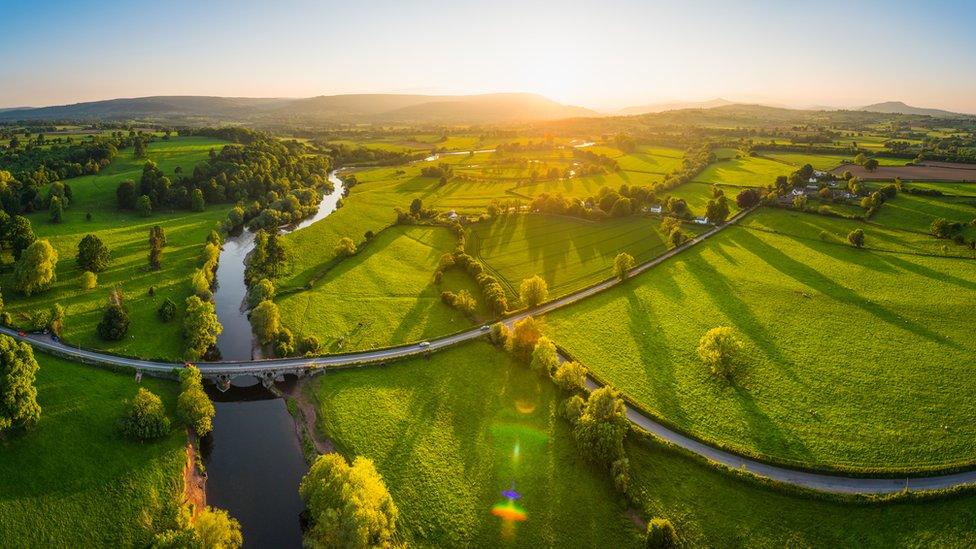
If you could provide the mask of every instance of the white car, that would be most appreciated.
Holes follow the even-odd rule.
[[[423,348],[427,348],[430,346],[430,342],[428,341],[424,341],[419,343],[419,347]]]

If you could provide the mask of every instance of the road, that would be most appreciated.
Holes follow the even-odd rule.
[[[912,478],[867,478],[809,472],[764,463],[713,447],[668,428],[628,404],[627,417],[635,425],[672,444],[722,465],[786,484],[828,493],[859,494],[890,494],[905,490],[938,490],[976,483],[976,471]],[[484,336],[487,332],[481,326],[472,329],[421,343],[410,344],[384,349],[318,357],[273,359],[231,362],[202,362],[197,364],[203,373],[210,377],[292,372],[303,369],[381,363],[436,351]],[[83,362],[128,367],[147,373],[168,374],[183,364],[128,358],[72,347],[43,334],[27,334],[22,337],[14,330],[0,326],[0,332],[28,342],[37,349]],[[503,322],[510,325],[528,316],[538,316],[569,305],[608,289],[620,283],[618,279],[611,279],[506,318]],[[713,228],[656,258],[640,265],[631,271],[631,276],[647,271],[691,247],[710,238],[750,213],[751,209],[741,213],[728,223]],[[590,378],[588,384],[591,390],[599,386]]]

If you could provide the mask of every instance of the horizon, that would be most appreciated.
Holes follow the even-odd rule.
[[[293,98],[364,93],[440,95],[472,95],[486,93],[535,93],[561,103],[609,113],[628,107],[715,99],[796,108],[825,107],[848,109],[890,101],[963,113],[976,113],[976,39],[967,31],[974,19],[961,1],[921,7],[910,3],[817,4],[817,8],[703,0],[695,6],[664,2],[644,3],[622,0],[611,5],[589,2],[522,5],[504,1],[487,10],[473,2],[433,3],[423,9],[382,0],[358,7],[301,1],[273,8],[251,2],[166,5],[51,2],[39,7],[3,1],[9,29],[0,39],[0,75],[17,85],[0,90],[1,108],[42,107],[124,98],[163,96],[263,97]],[[38,41],[32,25],[43,18],[47,39]],[[936,40],[905,40],[912,35],[936,36]],[[117,32],[91,34],[106,25]],[[838,24],[837,12],[854,25]]]

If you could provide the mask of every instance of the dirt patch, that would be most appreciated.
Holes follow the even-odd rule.
[[[976,165],[935,162],[920,164],[922,165],[908,166],[881,166],[872,172],[860,166],[852,164],[846,164],[834,169],[833,174],[840,175],[849,170],[855,176],[865,180],[891,180],[895,178],[900,178],[905,181],[915,180],[965,182],[976,182]]]
[[[187,430],[188,440],[186,447],[186,462],[183,473],[184,487],[184,499],[186,503],[190,504],[194,519],[206,506],[206,482],[207,478],[206,473],[201,471],[197,464],[197,459],[199,444],[199,438],[189,429]]]
[[[305,389],[309,378],[303,378],[291,387],[287,395],[293,404],[289,407],[293,414],[296,426],[296,432],[303,445],[310,442],[318,454],[334,453],[336,449],[334,443],[327,437],[321,434],[316,427],[317,421],[317,404]],[[296,408],[291,410],[292,406]]]

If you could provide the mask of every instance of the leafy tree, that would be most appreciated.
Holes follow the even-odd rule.
[[[533,308],[542,303],[548,299],[548,286],[544,279],[537,275],[523,280],[520,286],[520,298],[523,304],[529,308]]]
[[[92,234],[88,234],[78,243],[78,253],[76,261],[78,268],[95,273],[103,271],[108,266],[110,253],[100,238]]]
[[[217,338],[222,331],[222,327],[217,317],[213,303],[202,301],[198,296],[192,296],[186,299],[186,313],[184,317],[183,329],[184,337],[186,341],[187,355],[191,360],[197,360],[216,344]]]
[[[622,197],[614,203],[609,213],[613,217],[625,217],[631,215],[632,211],[632,203],[630,198]]]
[[[864,166],[868,160],[867,156],[863,153],[860,153],[855,156],[854,161],[855,164],[860,166]]]
[[[878,160],[874,158],[868,158],[863,165],[866,170],[870,172],[874,172],[878,168],[879,164]]]
[[[17,215],[13,217],[6,228],[6,237],[9,242],[14,258],[19,259],[24,251],[37,240],[32,228],[30,221],[25,217]]]
[[[49,208],[50,218],[53,223],[57,224],[63,222],[63,217],[64,207],[62,199],[57,196],[53,196],[50,202]]]
[[[178,397],[177,404],[177,413],[182,421],[193,428],[199,437],[207,436],[212,430],[212,422],[215,415],[215,409],[210,399],[205,392],[202,385],[202,377],[198,368],[191,365],[180,371],[181,392]]]
[[[162,251],[166,243],[166,239],[163,228],[158,225],[154,225],[149,231],[149,249],[148,260],[150,268],[154,270],[159,270],[161,266]]]
[[[147,195],[140,195],[136,202],[136,209],[142,217],[149,217],[152,212],[152,203],[150,197]]]
[[[565,361],[559,365],[554,374],[553,379],[557,386],[563,390],[568,392],[575,393],[581,392],[585,389],[587,372],[586,368],[582,365],[574,361]]]
[[[116,193],[117,205],[119,209],[128,210],[136,209],[137,197],[136,190],[134,182],[130,180],[124,180],[117,185]]]
[[[857,248],[862,248],[865,242],[865,234],[862,229],[858,228],[850,232],[847,237],[851,245]]]
[[[736,202],[740,209],[747,209],[759,203],[761,197],[759,192],[755,189],[749,188],[739,192],[736,197]]]
[[[275,339],[274,348],[275,354],[279,357],[285,357],[293,355],[295,351],[295,341],[292,332],[286,328],[281,328],[278,333]]]
[[[238,521],[230,516],[226,510],[207,506],[197,517],[193,525],[197,546],[210,549],[237,549],[243,546],[243,539]]]
[[[335,248],[335,254],[339,257],[347,257],[356,254],[356,245],[352,239],[348,237],[342,237],[337,244]]]
[[[559,366],[559,361],[558,352],[554,343],[547,336],[540,336],[533,349],[530,362],[530,368],[534,371],[549,376],[553,374]]]
[[[201,212],[205,210],[206,204],[202,190],[198,189],[194,189],[191,193],[190,198],[190,210],[197,212]]]
[[[422,202],[420,198],[414,198],[411,202],[409,210],[412,215],[416,215],[420,213],[423,207]]]
[[[671,247],[674,248],[679,246],[685,242],[687,238],[680,228],[676,228],[670,232],[668,237],[668,241]]]
[[[157,395],[144,388],[140,388],[131,402],[127,403],[125,411],[119,422],[119,429],[124,436],[140,440],[149,440],[163,437],[170,431],[170,420],[166,415],[162,401]]]
[[[81,278],[80,286],[82,290],[89,290],[94,289],[97,285],[97,275],[90,271],[84,271]]]
[[[299,491],[308,511],[310,525],[305,534],[305,546],[310,547],[388,547],[395,544],[398,510],[371,459],[357,457],[350,466],[341,455],[333,453],[319,456],[302,481]]]
[[[273,282],[266,278],[262,278],[259,282],[251,287],[248,296],[249,302],[252,307],[265,300],[273,300],[276,294],[276,290]]]
[[[253,332],[261,344],[266,344],[272,342],[281,329],[280,314],[278,307],[275,303],[269,300],[263,300],[251,311],[250,318]]]
[[[166,298],[157,310],[157,314],[160,319],[165,322],[168,322],[174,319],[177,313],[177,307],[175,302],[171,298]]]
[[[490,326],[489,338],[492,343],[499,346],[503,346],[507,344],[510,336],[510,330],[503,322],[496,322]]]
[[[672,524],[669,520],[661,518],[654,518],[648,522],[646,533],[646,547],[649,549],[671,549],[677,546],[677,536],[674,528]]]
[[[147,154],[147,149],[146,142],[140,138],[136,138],[133,143],[134,147],[134,157],[138,159],[146,158]]]
[[[530,316],[528,316],[514,323],[511,333],[506,343],[506,347],[516,358],[524,363],[528,362],[537,342],[542,334],[542,321],[537,320]]]
[[[318,354],[321,350],[321,344],[319,340],[314,336],[307,336],[301,340],[300,345],[300,352],[303,354]]]
[[[579,448],[585,457],[599,463],[609,464],[618,459],[623,453],[623,441],[629,427],[626,417],[625,404],[616,391],[609,387],[603,387],[593,391],[589,396],[574,427],[574,434]]]
[[[743,346],[731,327],[715,327],[706,332],[700,340],[697,351],[699,356],[710,368],[713,374],[729,379],[734,375],[735,367]]]
[[[706,206],[706,216],[709,222],[715,224],[724,223],[728,217],[730,210],[727,199],[724,195],[709,201]]]
[[[635,267],[635,260],[631,255],[625,252],[620,252],[615,258],[613,268],[614,276],[622,280],[626,279],[629,273],[629,271]]]
[[[102,319],[97,326],[97,333],[102,339],[110,341],[118,341],[123,339],[126,334],[130,324],[128,313],[121,303],[116,300],[111,300],[103,314]]]
[[[59,303],[55,303],[51,309],[50,321],[49,322],[48,327],[53,334],[60,337],[63,329],[66,315],[65,308]]]
[[[58,259],[57,253],[48,240],[38,240],[29,245],[15,265],[14,275],[17,288],[27,296],[47,288],[57,279],[55,270]]]
[[[40,417],[41,409],[36,400],[37,393],[35,385],[36,372],[39,368],[30,346],[24,342],[19,342],[8,336],[0,334],[0,435],[12,429],[30,427],[36,424]]]

